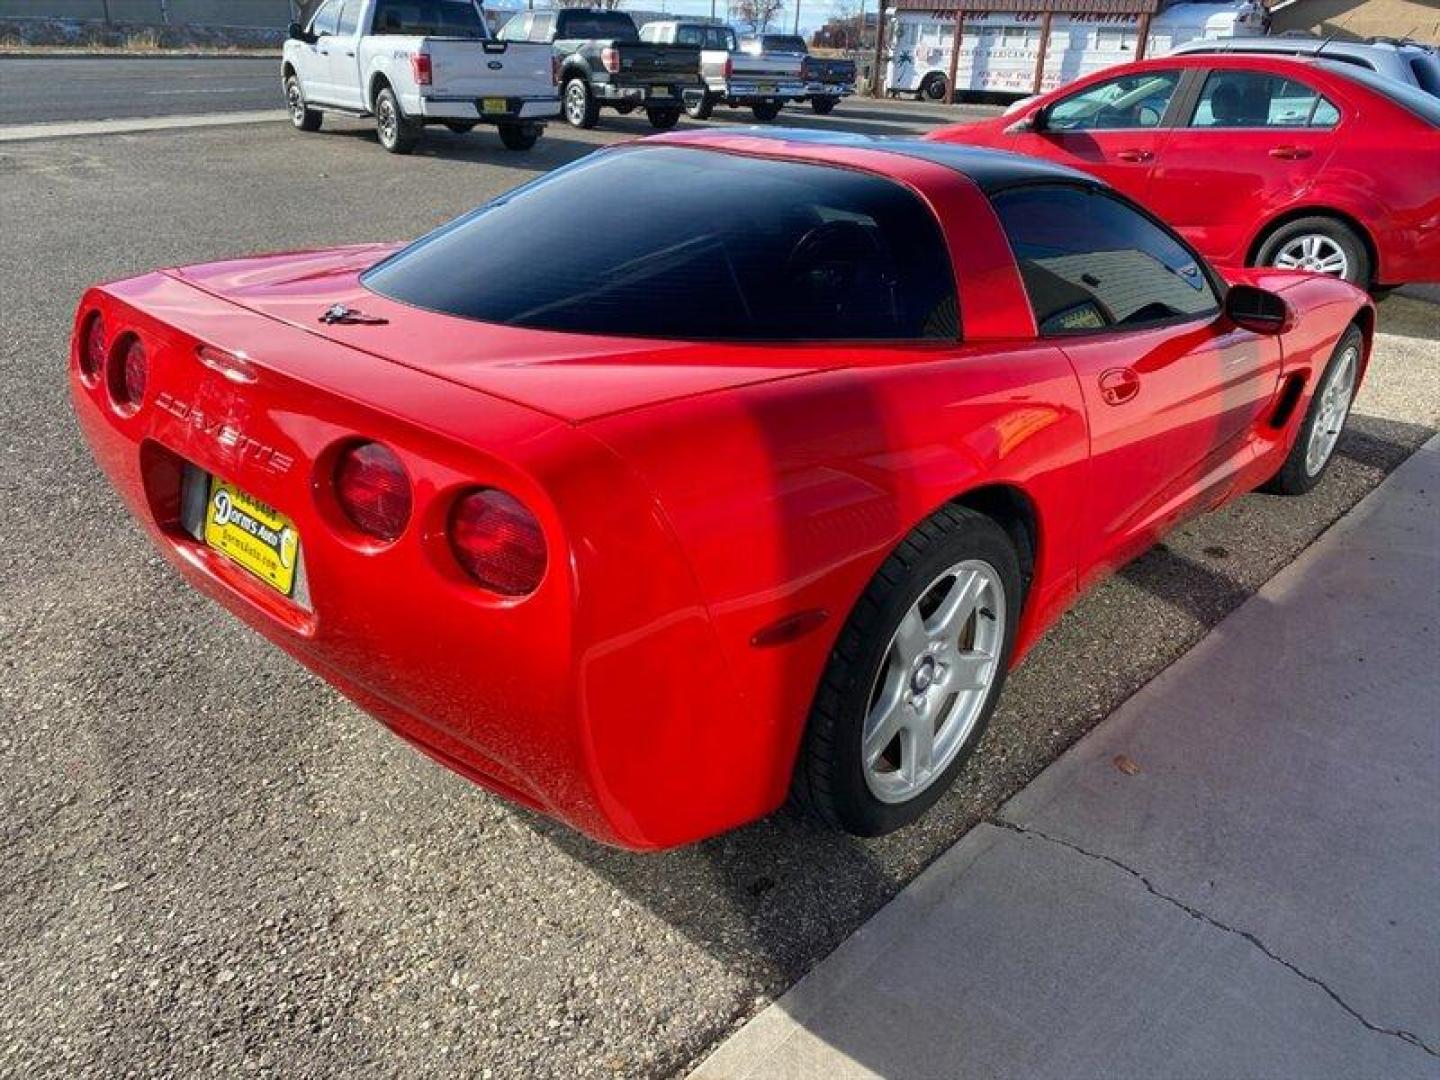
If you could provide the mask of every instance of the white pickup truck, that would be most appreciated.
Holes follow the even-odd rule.
[[[482,123],[495,125],[506,148],[528,150],[538,139],[544,121],[560,113],[550,46],[492,39],[478,0],[324,0],[304,23],[291,23],[283,53],[282,80],[293,125],[306,132],[319,130],[324,112],[374,117],[381,146],[395,154],[411,153],[425,124],[441,124],[460,134]]]

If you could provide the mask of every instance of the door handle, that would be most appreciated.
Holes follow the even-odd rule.
[[[348,57],[354,57],[356,53],[352,50],[347,50],[344,54]]]
[[[1284,160],[1297,160],[1307,158],[1312,155],[1312,151],[1307,148],[1292,146],[1280,146],[1269,149],[1268,154],[1273,158]]]
[[[1116,156],[1120,160],[1128,162],[1143,162],[1150,161],[1154,156],[1151,151],[1142,149],[1126,149],[1118,152]]]
[[[1110,405],[1118,405],[1126,403],[1137,396],[1140,386],[1139,376],[1130,368],[1113,368],[1102,373],[1098,379],[1102,401]]]

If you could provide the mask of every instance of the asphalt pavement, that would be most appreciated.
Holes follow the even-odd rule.
[[[108,57],[0,56],[0,125],[46,122],[148,117],[283,108],[278,54],[274,57],[164,57],[120,56]]]
[[[1002,808],[994,820],[971,831],[840,948],[706,1061],[690,1080],[914,1078],[1265,1077],[1269,1079],[1440,1077],[1440,747],[1434,703],[1440,695],[1440,513],[1440,439],[1433,439],[1294,562]]]
[[[1193,523],[1077,606],[1017,671],[985,739],[955,788],[925,821],[891,838],[867,843],[821,832],[784,814],[684,851],[642,857],[599,848],[434,766],[179,582],[139,534],[80,444],[63,381],[72,309],[85,285],[153,268],[260,251],[411,237],[595,146],[649,131],[642,118],[607,115],[593,133],[553,125],[531,154],[505,152],[492,134],[429,133],[413,158],[383,154],[367,124],[327,119],[325,132],[307,136],[275,123],[0,144],[0,372],[0,917],[0,1072],[367,1072],[384,1075],[670,1075],[684,1070],[813,966],[936,857],[1274,575],[1440,427],[1440,320],[1433,305],[1398,294],[1383,303],[1375,362],[1331,475],[1304,500],[1254,496]],[[831,119],[786,111],[787,122],[881,133],[918,132],[954,113],[910,103],[845,103]],[[749,123],[749,114],[718,112],[715,124]]]

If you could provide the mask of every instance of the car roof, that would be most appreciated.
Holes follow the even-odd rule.
[[[787,147],[811,149],[828,146],[840,150],[874,151],[946,167],[967,177],[987,194],[1016,185],[1049,180],[1098,186],[1092,174],[1024,155],[954,143],[868,135],[827,130],[751,126],[743,128],[693,130],[653,137],[643,142],[698,147],[763,156],[785,157]]]

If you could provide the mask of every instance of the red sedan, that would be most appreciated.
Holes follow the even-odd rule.
[[[1331,274],[1366,287],[1440,280],[1440,101],[1418,89],[1341,62],[1250,54],[1210,54],[1171,57],[1115,66],[1031,101],[1015,112],[986,121],[945,127],[928,138],[1024,153],[1089,171],[1159,214],[1213,262],[1223,266],[1275,266]]]
[[[258,257],[147,274],[87,291],[77,313],[70,372],[75,410],[96,457],[159,548],[188,579],[429,754],[478,782],[609,843],[648,849],[692,841],[772,812],[792,792],[828,823],[876,835],[910,822],[943,795],[980,736],[1009,669],[1085,587],[1183,520],[1263,483],[1287,494],[1308,491],[1325,472],[1367,362],[1375,312],[1359,289],[1313,274],[1237,271],[1228,284],[1167,228],[1087,175],[1019,157],[933,143],[707,132],[663,136],[591,154],[403,248],[372,246]]]

